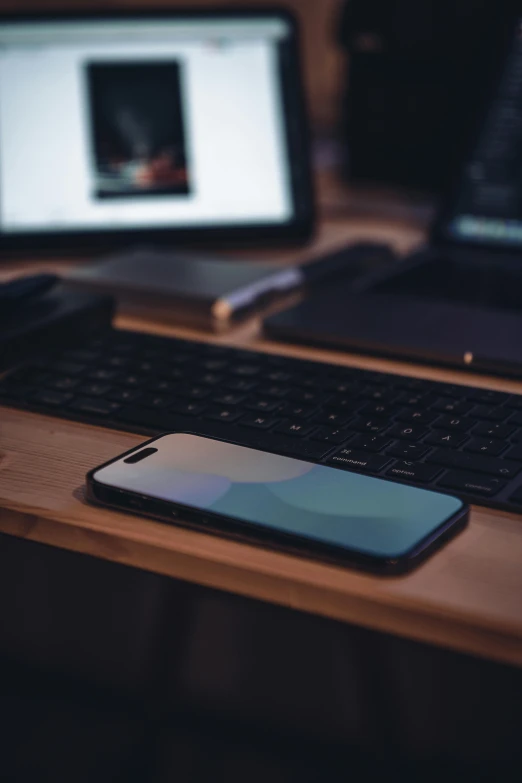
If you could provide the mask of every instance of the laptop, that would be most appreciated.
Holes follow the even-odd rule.
[[[505,30],[502,40],[491,45],[501,56],[489,93],[487,105],[478,125],[478,131],[468,149],[456,184],[451,187],[432,228],[429,243],[399,264],[359,279],[354,287],[335,284],[296,308],[272,317],[265,324],[267,333],[276,339],[311,342],[360,352],[461,366],[472,370],[522,375],[522,20],[522,15]]]

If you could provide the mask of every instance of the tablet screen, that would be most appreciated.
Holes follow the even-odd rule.
[[[111,18],[0,23],[0,217],[2,234],[86,232],[289,224],[295,217],[293,162],[283,84],[285,49],[294,32],[286,17],[173,17]]]

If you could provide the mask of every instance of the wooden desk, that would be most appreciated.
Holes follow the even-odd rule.
[[[0,407],[0,532],[41,542],[293,608],[518,666],[522,665],[522,517],[474,507],[469,528],[410,576],[390,579],[376,578],[302,559],[88,506],[82,496],[85,471],[144,439],[139,436],[106,430]],[[522,383],[433,369],[318,350],[287,347],[264,341],[255,322],[215,341],[225,344],[240,344],[291,356],[462,383],[522,393]],[[418,223],[399,218],[389,222],[360,216],[323,222],[316,243],[310,250],[285,254],[288,261],[353,239],[371,236],[387,239],[404,249],[423,237]],[[120,316],[118,326],[205,339],[202,334],[162,324]],[[54,263],[4,264],[1,275],[7,277],[26,268],[63,267],[64,262]]]

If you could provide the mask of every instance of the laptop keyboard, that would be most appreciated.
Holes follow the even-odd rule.
[[[240,444],[457,495],[467,501],[522,513],[522,396],[459,385],[441,383],[194,342],[111,329],[101,336],[15,369],[0,382],[0,403],[77,421],[149,435],[178,430],[227,439]]]

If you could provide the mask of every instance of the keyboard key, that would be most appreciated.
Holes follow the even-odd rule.
[[[30,395],[32,401],[46,406],[55,407],[60,407],[65,405],[71,401],[73,397],[72,393],[67,393],[44,389],[37,391]]]
[[[398,405],[402,405],[422,409],[428,408],[438,400],[434,395],[421,393],[414,394],[403,392],[397,398],[395,402]]]
[[[278,403],[277,408],[285,417],[289,418],[306,419],[310,418],[317,408],[315,408],[292,404],[293,403],[284,404]]]
[[[101,361],[105,366],[115,368],[124,368],[128,367],[131,363],[131,359],[126,356],[117,355],[119,356],[114,356],[102,357]]]
[[[366,405],[363,400],[350,397],[337,396],[335,395],[329,398],[327,407],[329,409],[333,409],[350,414],[354,413]],[[374,403],[369,403],[367,404],[371,405]]]
[[[416,425],[411,424],[405,426],[401,424],[397,424],[389,430],[388,434],[392,437],[404,440],[417,441],[421,439],[429,432],[426,428]]]
[[[204,413],[204,417],[209,419],[216,420],[232,422],[237,420],[243,415],[243,411],[239,410],[235,408],[210,408]]]
[[[165,365],[148,361],[140,362],[131,364],[130,361],[127,361],[127,371],[143,376],[160,375],[164,374],[166,368]]]
[[[266,376],[268,380],[272,381],[277,384],[278,383],[286,383],[292,379],[292,374],[288,372],[276,370],[270,373]]]
[[[511,448],[511,449],[504,455],[506,459],[520,461],[522,461],[522,444],[519,444]]]
[[[460,416],[468,414],[474,406],[470,403],[464,402],[452,398],[442,397],[435,402],[433,406],[434,409],[443,413],[453,414]]]
[[[258,412],[263,412],[268,413],[276,410],[281,406],[278,402],[271,399],[254,398],[245,405],[246,409]]]
[[[369,402],[362,406],[359,411],[359,415],[371,417],[372,416],[384,417],[389,418],[401,412],[401,408],[390,404],[375,402]]]
[[[77,393],[88,396],[107,396],[111,391],[113,387],[109,384],[92,382],[93,383],[88,383],[82,384],[76,388]]]
[[[371,386],[363,389],[360,393],[360,397],[365,399],[389,404],[394,402],[398,395],[396,390],[389,389],[382,387],[376,387]]]
[[[196,382],[199,384],[214,386],[219,384],[223,381],[223,376],[218,374],[209,372],[203,375],[197,377]]]
[[[255,376],[261,372],[261,367],[257,365],[241,364],[242,365],[237,365],[231,368],[230,369],[231,374],[242,377],[250,377]]]
[[[140,405],[153,408],[160,409],[168,407],[172,405],[175,401],[173,397],[169,395],[165,395],[143,394],[140,400]]]
[[[433,391],[437,390],[438,394],[443,397],[453,398],[453,400],[461,400],[466,398],[466,387],[462,385],[446,383],[438,384],[433,381],[432,386]]]
[[[450,431],[434,429],[425,439],[425,443],[432,445],[442,446],[455,448],[459,446],[467,440],[466,434],[458,431]]]
[[[233,393],[223,393],[215,396],[212,399],[213,402],[226,406],[232,406],[239,405],[248,398],[245,395]]]
[[[379,456],[347,448],[344,448],[328,459],[328,464],[333,466],[350,470],[362,470],[374,473],[380,472],[391,460],[389,456]]]
[[[369,452],[380,452],[390,445],[392,441],[391,438],[385,436],[357,434],[350,443],[351,446]]]
[[[192,377],[190,372],[185,368],[173,367],[175,368],[163,368],[160,374],[162,378],[165,377],[171,381],[175,383],[183,382],[188,383],[191,381]],[[119,383],[122,382],[120,378]]]
[[[493,405],[500,405],[507,402],[511,396],[507,393],[485,389],[475,389],[467,387],[466,392],[464,396],[474,402],[492,406]]]
[[[449,449],[442,449],[440,448],[435,450],[426,457],[426,462],[439,464],[449,468],[455,468],[470,472],[484,473],[502,478],[508,479],[514,477],[522,470],[522,466],[515,461],[486,456],[479,454],[473,454],[453,451]]]
[[[265,396],[273,397],[279,399],[286,397],[289,391],[289,387],[275,384],[259,388],[258,392],[260,396]]]
[[[497,456],[506,450],[507,445],[500,440],[496,439],[476,438],[472,438],[464,447],[464,451],[469,451],[475,453],[487,454],[493,456]]]
[[[470,411],[470,415],[479,419],[484,419],[492,421],[504,421],[507,419],[511,412],[510,410],[500,406],[494,407],[483,405],[477,405]]]
[[[413,409],[401,412],[396,416],[400,421],[411,422],[417,424],[429,424],[435,421],[439,415],[437,412],[422,410],[413,408]]]
[[[168,380],[159,380],[155,379],[148,385],[148,389],[153,393],[166,394],[175,394],[178,388],[179,388],[179,384],[174,381]]]
[[[294,421],[296,422],[289,421],[291,422],[284,422],[275,428],[274,432],[295,437],[304,437],[310,433],[313,429],[313,427],[303,422]]]
[[[207,406],[198,402],[184,401],[178,401],[171,405],[169,410],[184,416],[199,416],[205,411]]]
[[[505,402],[505,406],[516,410],[522,410],[522,395],[513,395]]]
[[[146,375],[139,375],[132,373],[124,375],[121,375],[117,380],[117,384],[125,387],[138,388],[143,388],[147,386],[150,380]]]
[[[337,379],[325,379],[323,382],[322,387],[325,391],[329,391],[339,395],[355,394],[361,391],[361,387],[356,383],[341,381]]]
[[[270,428],[275,425],[279,420],[265,416],[259,415],[261,416],[246,416],[239,421],[239,424],[242,426],[265,430]]]
[[[217,372],[225,369],[229,365],[229,361],[222,359],[210,359],[202,362],[201,365],[202,368],[210,372]]]
[[[178,366],[178,368],[193,362],[195,357],[187,353],[179,352],[168,356],[168,362],[169,364]],[[151,356],[151,358],[158,358],[154,353]]]
[[[328,403],[328,398],[329,397],[317,392],[293,388],[289,392],[287,396],[290,400],[304,404],[308,406],[315,406],[319,403],[324,404]]]
[[[380,419],[376,417],[372,417],[370,418],[357,418],[349,424],[351,428],[360,432],[366,432],[377,433],[381,432],[389,426],[390,422],[386,419]]]
[[[315,430],[310,436],[314,440],[329,442],[335,444],[339,444],[343,443],[353,436],[352,432],[348,430],[336,428],[332,428],[323,426]]]
[[[472,434],[484,437],[504,439],[508,439],[515,431],[514,427],[510,426],[510,424],[502,424],[487,422],[479,422],[473,429]]]
[[[403,441],[398,441],[387,448],[387,453],[394,456],[408,460],[417,460],[421,458],[430,451],[429,449],[422,444],[420,445]]]
[[[387,471],[385,475],[417,482],[430,482],[441,472],[441,468],[430,465],[408,461],[399,461]]]
[[[456,431],[467,432],[477,423],[474,419],[447,414],[445,415],[441,415],[437,420],[437,426],[448,431]]]
[[[334,411],[325,411],[314,415],[312,420],[317,423],[335,426],[342,426],[349,421],[351,417],[345,413],[338,412]]]
[[[438,486],[442,487],[484,496],[495,496],[506,484],[499,479],[485,476],[478,476],[475,474],[458,471],[448,471],[444,475],[438,482]]]
[[[107,398],[114,401],[123,403],[127,403],[132,402],[138,400],[143,393],[135,389],[128,389],[116,388],[111,391],[107,394]]]
[[[211,393],[211,389],[203,386],[193,385],[195,386],[182,386],[180,385],[177,390],[177,393],[179,396],[189,398],[195,400],[201,400],[207,398]]]
[[[238,379],[225,382],[224,386],[228,389],[239,392],[247,393],[253,390],[258,386],[258,382],[245,379]]]
[[[119,371],[114,369],[104,368],[97,368],[89,371],[87,375],[90,379],[98,381],[112,381],[116,379],[119,375]]]
[[[69,408],[76,411],[103,417],[113,415],[118,412],[121,406],[117,403],[112,401],[86,397],[79,397],[74,399],[69,405]]]
[[[46,381],[46,385],[50,388],[62,391],[72,390],[76,388],[80,383],[80,379],[75,377],[67,376],[57,376]]]

